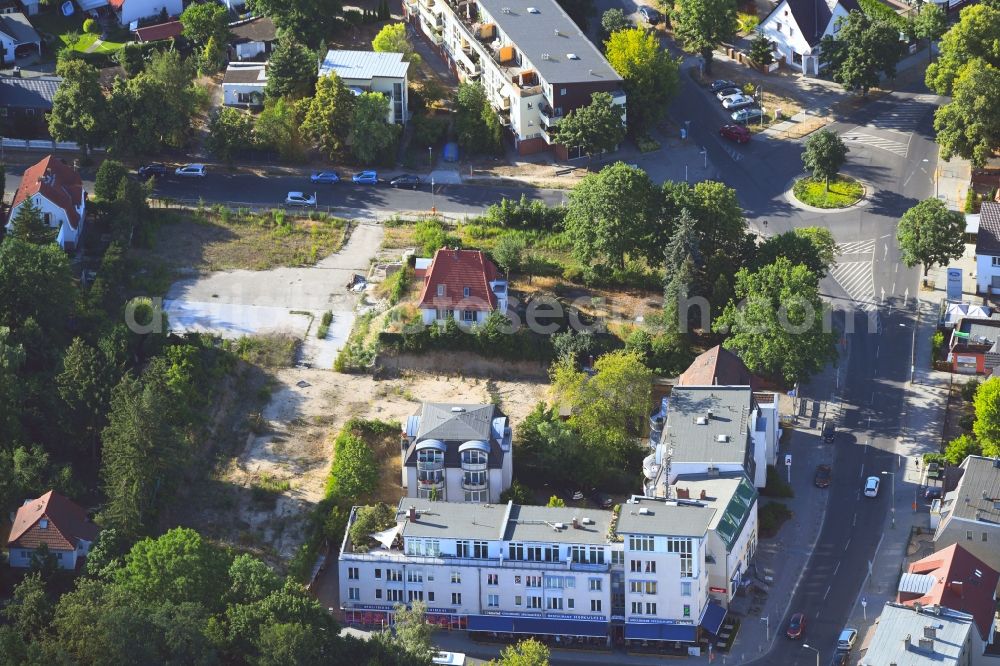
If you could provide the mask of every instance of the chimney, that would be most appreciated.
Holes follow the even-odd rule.
[[[707,493],[705,489],[702,489],[700,493],[700,499],[704,500],[705,499],[707,498]]]
[[[410,505],[408,509],[408,521],[412,523],[417,521],[417,512],[415,506]]]
[[[713,412],[710,408],[708,411],[707,409],[707,417],[710,421],[711,420],[713,416]]]
[[[903,640],[903,649],[904,651],[908,651],[911,647],[911,635],[907,634]]]
[[[950,589],[961,598],[963,595],[963,581],[951,581],[949,585]]]
[[[675,489],[677,499],[690,499],[690,493],[688,488],[682,488],[678,486]]]
[[[915,612],[920,613],[922,610],[923,606],[921,602],[915,602],[913,605]]]
[[[714,466],[710,466],[707,470],[707,476],[714,478],[719,477],[719,468]]]
[[[573,517],[572,522],[572,527],[575,529],[579,529],[580,527],[577,517]]]
[[[923,629],[923,634],[924,638],[930,639],[932,640],[936,638],[936,627],[933,625],[925,625]]]
[[[918,643],[920,650],[926,650],[932,652],[934,651],[934,640],[926,638],[920,638]]]

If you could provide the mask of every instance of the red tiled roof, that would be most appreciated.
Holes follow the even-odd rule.
[[[183,27],[180,21],[176,20],[168,22],[139,28],[135,31],[139,42],[151,42],[165,40],[182,35]]]
[[[97,526],[88,520],[83,508],[55,491],[50,491],[39,498],[28,501],[18,509],[8,540],[9,547],[35,549],[43,543],[47,544],[50,550],[75,550],[80,539],[92,542],[96,539],[99,530]],[[42,520],[47,520],[46,526],[42,527]]]
[[[70,166],[60,159],[50,155],[25,171],[11,205],[11,212],[27,198],[40,194],[57,206],[64,209],[71,228],[76,229],[80,221],[80,215],[75,206],[82,200],[83,188],[81,177]]]
[[[972,615],[982,637],[987,640],[993,623],[995,604],[994,598],[1000,574],[956,543],[946,548],[911,564],[908,569],[908,573],[934,576],[935,580],[930,590],[922,596],[915,596],[916,593],[898,593],[897,601],[911,607],[916,603],[926,606],[937,604],[947,608]]]
[[[747,385],[756,390],[762,383],[759,378],[753,375],[737,355],[717,345],[699,355],[680,376],[677,382],[677,386]]]
[[[498,269],[481,251],[442,248],[437,251],[430,266],[427,270],[419,301],[419,308],[431,308],[444,307],[467,310],[490,311],[497,308],[497,299],[489,283],[498,279]],[[439,288],[442,284],[444,288],[443,295],[439,295]],[[466,297],[466,287],[469,291]]]

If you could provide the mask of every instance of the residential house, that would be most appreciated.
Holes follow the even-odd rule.
[[[599,509],[505,504],[450,503],[405,497],[399,503],[394,526],[372,535],[368,544],[354,545],[349,534],[360,509],[353,509],[338,560],[341,604],[347,622],[378,626],[391,623],[395,604],[426,603],[428,620],[438,626],[469,630],[474,636],[497,633],[558,637],[561,641],[583,637],[603,643],[616,639],[696,643],[699,626],[717,633],[726,609],[706,599],[705,533],[716,510],[696,502],[684,503],[635,498],[622,506],[616,529],[614,512]]]
[[[29,199],[40,209],[44,223],[51,228],[58,229],[56,240],[60,246],[67,251],[75,251],[85,222],[85,210],[87,194],[83,187],[81,177],[73,168],[57,157],[50,155],[25,170],[11,204],[7,226],[8,231],[22,204]]]
[[[976,263],[976,287],[977,293],[990,295],[995,294],[1000,294],[1000,203],[992,202],[983,202],[981,206],[975,253]]]
[[[42,138],[48,136],[47,120],[46,116],[52,109],[52,104],[55,93],[62,81],[61,77],[49,76],[27,78],[0,75],[0,120],[2,124],[4,136],[18,138]]]
[[[144,43],[169,40],[179,37],[183,34],[183,26],[179,20],[174,20],[162,23],[140,27],[135,30],[136,38],[137,42]]]
[[[458,502],[498,503],[501,495],[512,484],[512,433],[508,419],[495,405],[423,403],[419,411],[408,419],[401,443],[402,463],[402,484],[407,490],[407,496]]]
[[[1000,458],[993,459],[980,456],[968,456],[959,467],[963,473],[954,491],[947,492],[934,509],[931,516],[935,547],[940,550],[957,543],[993,569],[1000,570]]]
[[[108,3],[121,25],[128,26],[140,20],[158,16],[177,17],[183,12],[184,6],[183,0],[109,0]]]
[[[403,53],[393,53],[366,51],[329,50],[319,66],[319,78],[335,73],[349,89],[359,95],[364,92],[380,92],[389,99],[389,111],[385,121],[394,124],[404,124],[409,119],[408,98],[408,75],[409,63],[403,60]]]
[[[55,556],[58,568],[70,570],[75,569],[81,559],[87,556],[98,535],[99,528],[89,520],[84,509],[69,499],[54,491],[50,491],[36,499],[26,500],[18,510],[8,538],[9,562],[11,567],[26,568],[31,566],[32,555],[44,544],[50,553]]]
[[[608,92],[621,110],[624,124],[626,99],[622,79],[606,60],[599,49],[579,28],[555,0],[471,0],[459,3],[446,0],[404,0],[404,14],[438,50],[461,81],[480,81],[487,97],[519,154],[526,155],[554,149],[557,158],[582,157],[580,148],[555,144],[553,129],[569,111],[589,104],[594,92]]]
[[[727,608],[739,590],[749,584],[748,568],[755,554],[758,543],[758,492],[744,472],[734,472],[715,475],[703,474],[679,475],[674,483],[672,496],[679,500],[695,500],[714,508],[716,512],[708,526],[706,553],[706,564],[708,575],[708,591],[710,598],[718,601]]]
[[[717,345],[698,355],[685,371],[677,379],[676,386],[749,386],[755,391],[762,387],[763,380],[751,373],[737,354],[723,348],[721,345]]]
[[[958,544],[954,544],[911,564],[899,580],[897,602],[903,605],[915,608],[943,607],[971,615],[977,631],[972,640],[973,654],[997,653],[1000,646],[993,644],[996,628],[997,586],[1000,581],[1000,574]]]
[[[837,21],[853,11],[861,11],[857,0],[781,0],[760,25],[758,29],[772,44],[777,60],[807,75],[817,75],[825,66],[820,51],[820,43],[823,37],[837,34]]]
[[[0,13],[0,50],[2,50],[2,64],[14,63],[15,59],[33,55],[39,55],[41,51],[41,38],[23,13]]]
[[[1000,337],[1000,317],[995,318],[992,316],[988,318],[976,318],[970,317],[962,318],[952,330],[949,342],[948,361],[953,372],[963,374],[976,374],[991,375],[1000,362],[1000,349],[997,342]]]
[[[483,324],[489,314],[495,310],[506,314],[508,303],[508,283],[500,274],[494,263],[481,251],[475,250],[442,248],[437,250],[430,265],[426,270],[418,304],[425,325],[444,322],[450,318],[464,325]]]
[[[223,105],[251,109],[258,109],[263,107],[264,97],[264,90],[267,82],[266,63],[246,62],[232,62],[227,66],[223,79]]]
[[[249,60],[267,60],[276,39],[276,28],[271,18],[262,16],[229,23],[229,29],[231,36],[230,45],[230,60],[244,61]]]
[[[893,664],[901,666],[978,666],[984,662],[981,652],[977,657],[973,642],[977,635],[972,615],[941,607],[910,608],[890,601],[884,607],[866,649],[857,666],[886,666]]]

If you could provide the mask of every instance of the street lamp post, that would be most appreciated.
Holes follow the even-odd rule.
[[[803,644],[803,648],[811,650],[815,652],[816,654],[816,666],[819,666],[820,654],[819,650],[807,644]]]
[[[429,158],[429,168],[433,168],[433,146],[428,146]]]
[[[703,168],[707,170],[707,148],[703,147],[700,152],[704,159]]]
[[[767,616],[762,617],[759,619],[765,623],[766,638],[766,642],[769,642],[769,615]]]
[[[880,473],[883,475],[890,475],[892,478],[891,487],[891,491],[892,505],[890,509],[891,513],[891,523],[894,528],[895,524],[895,496],[894,491],[895,483],[895,472],[883,471]]]

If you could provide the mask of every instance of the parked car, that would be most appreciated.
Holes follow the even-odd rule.
[[[377,184],[378,181],[377,172],[372,170],[365,171],[359,172],[353,175],[352,179],[354,183],[365,184]]]
[[[735,82],[728,80],[715,80],[710,84],[709,88],[711,92],[715,93],[724,88],[731,87],[737,87],[737,84]]]
[[[167,176],[169,171],[166,165],[162,163],[151,163],[149,164],[141,165],[137,170],[138,176],[144,179],[155,176],[160,177]]]
[[[407,174],[403,174],[394,178],[390,182],[391,187],[409,187],[416,190],[421,184],[421,179],[419,176]]]
[[[295,191],[291,191],[286,194],[285,204],[292,206],[315,206],[317,201],[316,194],[309,196],[302,192]]]
[[[721,127],[719,131],[720,135],[721,136],[741,144],[744,144],[750,141],[752,134],[748,129],[740,125],[728,124]]]
[[[183,165],[175,169],[175,175],[183,177],[206,177],[206,168],[204,164],[186,164],[188,165]]]
[[[749,106],[755,103],[754,99],[741,93],[723,98],[722,103],[723,107],[727,109],[736,109]]]
[[[312,173],[310,179],[312,183],[333,184],[340,181],[339,175],[334,171],[318,171]]]
[[[800,612],[792,615],[786,630],[786,636],[791,639],[796,639],[801,638],[804,632],[806,624],[806,618],[804,614]]]
[[[823,425],[822,432],[822,438],[825,443],[831,443],[835,440],[836,434],[836,429],[834,424],[830,421],[826,421]]]
[[[584,499],[584,494],[582,490],[576,489],[572,487],[569,487],[562,491],[562,495],[563,495],[573,501],[579,501]]]
[[[606,509],[610,508],[614,505],[614,501],[611,496],[602,492],[598,492],[596,489],[591,491],[590,498],[597,506]]]
[[[852,649],[857,637],[857,630],[852,628],[845,628],[839,635],[837,643],[837,650],[842,651],[849,651]]]
[[[871,476],[867,478],[864,489],[864,495],[867,497],[877,497],[879,491],[880,479],[876,476]]]
[[[830,465],[822,464],[817,466],[815,473],[814,480],[815,486],[821,488],[827,488],[830,484],[832,476],[832,469]]]
[[[927,467],[927,478],[932,479],[939,480],[943,478],[944,474],[943,468],[940,464],[936,462],[931,462]]]
[[[716,92],[716,96],[719,101],[722,101],[726,97],[742,93],[741,89],[737,87],[728,87],[720,90]]]
[[[639,13],[649,25],[656,25],[660,23],[662,19],[660,12],[653,8],[646,6],[639,7]]]
[[[936,486],[926,487],[923,496],[926,501],[930,502],[936,499],[941,499],[943,496],[943,488]]]
[[[752,106],[735,111],[731,114],[731,118],[735,121],[743,124],[760,119],[763,115],[763,113],[759,107]]]

